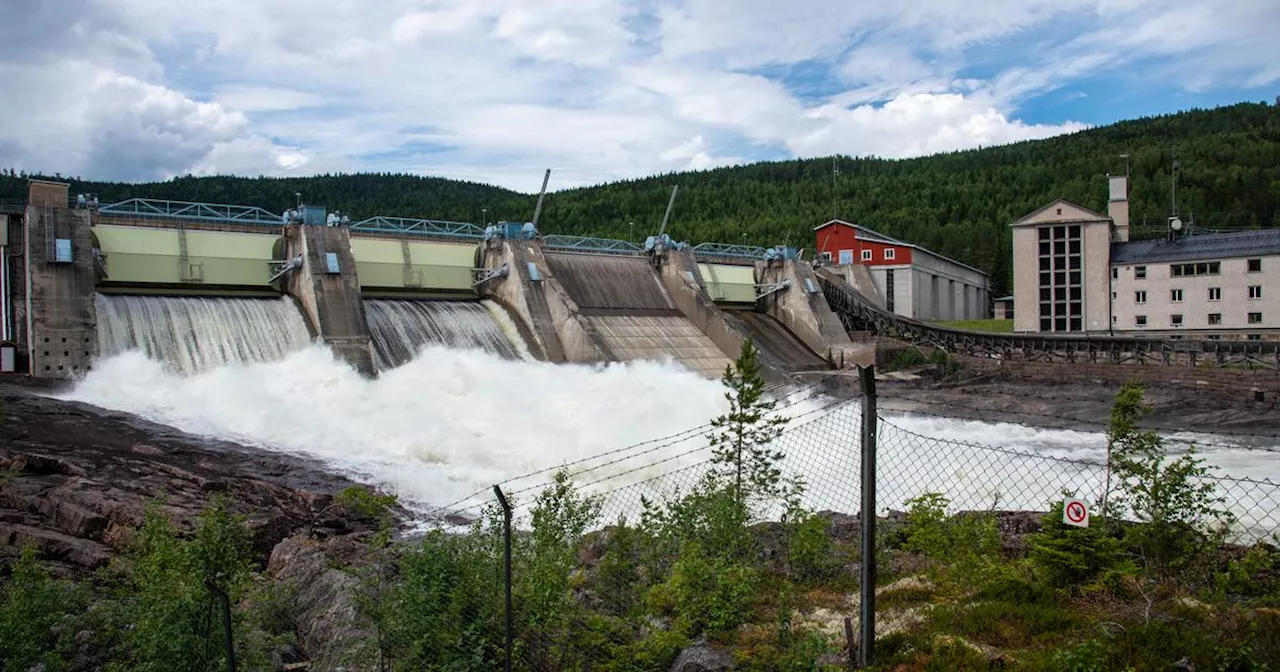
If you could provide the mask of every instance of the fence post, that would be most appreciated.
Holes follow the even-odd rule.
[[[876,519],[876,458],[877,436],[877,410],[874,366],[860,366],[859,377],[862,395],[861,442],[861,510],[860,514],[861,536],[860,638],[858,652],[858,665],[865,668],[872,662],[874,653],[875,623],[876,545],[875,527]]]
[[[504,516],[504,578],[505,600],[504,614],[505,622],[504,672],[511,672],[512,668],[513,644],[513,612],[512,589],[512,510],[507,499],[501,489],[499,485],[494,485],[493,490],[503,510]]]
[[[222,611],[224,631],[224,643],[226,650],[228,672],[235,672],[236,668],[233,639],[231,615],[230,611],[229,596],[210,581],[206,580],[205,585],[218,597]]]

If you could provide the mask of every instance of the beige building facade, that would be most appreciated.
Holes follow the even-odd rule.
[[[1017,333],[1156,333],[1163,335],[1191,332],[1212,338],[1228,335],[1257,338],[1280,331],[1280,229],[1192,235],[1174,232],[1162,239],[1129,241],[1129,209],[1126,176],[1110,177],[1108,213],[1104,215],[1060,199],[1013,223],[1014,327]]]

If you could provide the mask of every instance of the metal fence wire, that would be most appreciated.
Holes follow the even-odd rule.
[[[771,446],[783,454],[781,471],[803,481],[802,507],[821,519],[832,548],[823,579],[840,589],[844,598],[796,618],[827,638],[827,660],[866,662],[874,651],[874,638],[916,626],[923,617],[910,609],[875,609],[875,591],[863,585],[868,572],[878,567],[878,587],[912,579],[908,555],[901,552],[904,523],[910,500],[932,492],[944,496],[947,516],[989,511],[1003,536],[1024,534],[1038,527],[1041,516],[1067,492],[1098,505],[1109,482],[1105,434],[1082,435],[1088,445],[1067,451],[1011,438],[1005,445],[931,436],[908,413],[876,413],[874,401],[830,399],[811,390],[784,397],[775,412],[791,419]],[[510,503],[512,552],[509,576],[501,537],[502,509],[493,493],[481,493],[437,514],[448,535],[484,536],[474,561],[491,563],[484,573],[487,604],[495,610],[488,621],[475,614],[452,620],[446,640],[463,641],[473,625],[484,621],[502,633],[510,622],[512,640],[492,638],[489,653],[496,668],[510,651],[513,670],[592,669],[620,655],[635,655],[640,670],[653,652],[623,645],[628,639],[655,638],[654,632],[679,626],[662,618],[646,617],[636,631],[617,619],[601,633],[599,621],[585,622],[583,613],[619,618],[644,607],[644,596],[625,593],[661,580],[645,574],[658,565],[669,573],[677,557],[653,559],[636,571],[609,565],[605,557],[622,542],[621,522],[633,531],[651,511],[663,509],[691,494],[714,465],[706,425],[562,466],[572,477],[569,489],[578,498],[591,498],[593,515],[561,567],[570,575],[562,586],[589,608],[562,621],[539,621],[557,596],[537,593],[538,585],[561,585],[534,574],[547,570],[531,560],[536,545],[550,543],[533,515],[540,497],[555,488],[552,469],[505,482],[494,488]],[[1226,535],[1227,542],[1246,545],[1280,536],[1280,483],[1264,478],[1229,474],[1230,454],[1206,478],[1234,518]],[[770,570],[796,571],[777,555],[780,524],[789,511],[785,497],[756,501],[751,513],[748,555]],[[862,531],[864,445],[869,439],[874,458],[875,553],[865,553]],[[863,626],[876,632],[868,647],[859,645]],[[1239,445],[1209,442],[1213,450],[1244,451]],[[629,547],[628,557],[643,565],[643,549]],[[874,432],[863,435],[864,417],[875,417]],[[516,585],[510,602],[505,598],[507,577]],[[550,535],[573,536],[576,530],[556,528]],[[1184,445],[1170,437],[1171,451]]]

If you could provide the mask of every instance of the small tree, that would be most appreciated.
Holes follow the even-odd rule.
[[[730,405],[729,412],[712,420],[713,431],[707,437],[713,449],[712,461],[719,476],[731,478],[738,504],[744,507],[749,497],[776,497],[784,494],[786,487],[779,464],[785,454],[771,447],[772,442],[783,432],[788,418],[767,416],[776,409],[776,401],[765,399],[765,383],[760,374],[759,353],[749,337],[744,343],[736,361],[726,367],[721,381],[729,390],[724,394]]]
[[[1149,563],[1162,570],[1175,558],[1192,552],[1214,522],[1228,521],[1230,514],[1221,508],[1224,498],[1216,494],[1214,484],[1204,479],[1211,471],[1192,445],[1183,455],[1174,458],[1168,454],[1162,438],[1153,431],[1139,429],[1138,424],[1151,408],[1145,403],[1142,383],[1132,380],[1123,386],[1114,403],[1108,428],[1108,439],[1111,446],[1110,467],[1120,490],[1113,502],[1114,512],[1130,514],[1141,523],[1130,532]]]

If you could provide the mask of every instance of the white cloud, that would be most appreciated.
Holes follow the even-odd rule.
[[[1067,84],[1140,65],[1145,78],[1186,88],[1257,87],[1280,81],[1280,16],[1271,0],[1196,0],[1172,4],[1151,0],[903,0],[893,3],[851,3],[832,0],[541,0],[317,0],[307,3],[264,3],[257,0],[67,0],[57,3],[17,0],[0,7],[0,80],[10,95],[0,109],[0,165],[108,178],[143,179],[188,172],[287,173],[371,169],[440,174],[536,190],[543,166],[555,166],[557,186],[743,162],[752,158],[840,153],[899,157],[1041,137],[1082,128],[1068,119],[1033,125],[1018,119],[1023,104]]]

